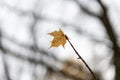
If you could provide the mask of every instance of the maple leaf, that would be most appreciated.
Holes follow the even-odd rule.
[[[95,80],[97,80],[95,75],[91,69],[81,56],[79,54],[74,47],[67,36],[65,35],[61,29],[58,30],[60,31],[55,31],[48,34],[52,36],[55,38],[51,41],[51,45],[50,48],[53,47],[57,47],[61,45],[64,47],[64,46],[66,42],[67,39],[69,43],[75,52],[76,54],[79,58],[77,58],[82,60],[82,61],[91,73],[93,76]]]
[[[50,48],[53,47],[57,47],[61,45],[64,47],[64,46],[66,43],[67,37],[63,32],[60,28],[59,31],[55,31],[50,33],[47,33],[55,38],[51,41],[51,45]]]

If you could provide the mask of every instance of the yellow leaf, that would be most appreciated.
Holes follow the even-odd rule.
[[[60,28],[59,31],[55,31],[48,34],[52,36],[55,38],[51,41],[51,45],[50,48],[53,47],[57,47],[61,45],[64,47],[65,43],[66,43],[67,37],[63,32]]]

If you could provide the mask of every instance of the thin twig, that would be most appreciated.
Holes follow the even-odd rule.
[[[72,44],[67,36],[65,35],[66,38],[73,49],[79,58],[79,59],[83,60],[82,61],[88,69],[93,76],[95,80],[97,80],[97,79],[95,75],[91,69],[85,61],[79,54]]]

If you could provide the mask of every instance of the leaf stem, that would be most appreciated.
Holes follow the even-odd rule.
[[[73,49],[79,58],[79,59],[83,60],[82,61],[88,69],[93,76],[95,80],[97,80],[97,79],[94,73],[85,61],[79,54],[72,44],[67,36],[65,35],[66,38]]]

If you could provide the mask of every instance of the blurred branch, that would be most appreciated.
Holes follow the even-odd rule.
[[[108,8],[103,4],[101,0],[98,0],[98,1],[101,6],[103,10],[103,13],[101,17],[100,18],[101,22],[103,23],[104,27],[105,28],[108,35],[110,39],[113,44],[113,47],[112,48],[114,52],[114,57],[113,55],[114,59],[115,70],[116,74],[115,72],[116,76],[115,74],[115,80],[120,80],[119,73],[120,75],[120,48],[117,42],[117,40],[118,36],[117,36],[113,27],[110,21],[108,14]]]
[[[6,79],[7,80],[11,80],[9,74],[8,66],[6,60],[6,54],[5,56],[6,52],[3,47],[2,44],[2,32],[0,27],[0,49],[2,54],[0,55],[2,55],[2,59],[4,68]]]
[[[115,52],[115,54],[119,54],[120,55],[119,47],[117,43],[117,36],[111,23],[109,18],[107,14],[108,14],[108,10],[106,6],[104,6],[102,2],[100,1],[102,0],[98,0],[98,1],[101,6],[103,10],[103,13],[101,17],[100,18],[100,19],[102,22],[104,26],[104,28],[105,28],[110,39],[113,44],[113,49]]]
[[[75,31],[80,35],[81,34],[87,37],[93,41],[93,42],[106,44],[107,46],[107,44],[104,40],[100,40],[94,37],[93,36],[93,35],[87,32],[82,30],[79,25],[73,23],[65,22],[59,19],[54,19],[46,17],[47,16],[39,15],[37,14],[32,11],[24,11],[15,7],[12,7],[7,4],[3,3],[1,3],[2,5],[3,6],[8,8],[9,10],[22,15],[24,16],[25,15],[32,15],[34,20],[33,19],[33,23],[30,25],[34,27],[31,27],[32,34],[34,29],[36,23],[38,23],[35,21],[42,20],[48,21],[53,23],[54,22],[58,22],[62,24],[64,26],[62,27],[72,26],[70,27],[75,27],[74,30]],[[87,11],[87,10],[83,5],[82,6],[78,0],[73,0],[76,1],[77,4],[80,4],[78,5],[82,7],[86,9],[84,10]]]
[[[102,0],[98,0],[98,1],[101,6],[103,10],[103,13],[101,17],[100,18],[101,22],[102,21],[105,28],[110,39],[113,43],[114,47],[115,45],[117,49],[118,48],[117,39],[116,40],[117,37],[111,23],[109,18],[107,14],[109,13],[107,13],[108,11],[107,7],[103,5],[104,4],[100,1]]]
[[[13,12],[15,12],[21,15],[21,16],[30,15],[32,15],[30,14],[34,11],[25,11],[19,8],[12,6],[11,6],[8,4],[3,1],[5,0],[1,1],[0,6],[4,8],[6,8]]]
[[[116,50],[118,54],[119,50],[118,52],[119,48],[119,47],[117,43],[117,37],[111,23],[110,24],[110,20],[107,14],[108,10],[106,6],[102,3],[102,0],[97,0],[101,7],[102,7],[103,11],[102,15],[100,16],[99,16],[95,14],[85,7],[78,1],[80,0],[74,0],[84,12],[92,16],[97,17],[100,19],[104,26],[104,28],[105,28],[110,39],[113,43],[113,49],[115,52]]]
[[[28,50],[33,53],[41,54],[42,54],[54,59],[56,61],[60,61],[53,55],[52,54],[54,53],[48,52],[45,50],[37,47],[37,49],[35,45],[30,45],[21,43],[14,39],[4,34],[3,39],[6,39],[11,42],[11,43],[16,45],[20,47],[21,49],[21,47],[26,49],[27,50]],[[5,51],[6,49],[4,45]],[[37,53],[37,52],[38,52],[39,53]],[[49,54],[48,55],[48,53],[49,53]]]
[[[9,74],[8,66],[6,62],[6,57],[4,53],[2,55],[2,59],[4,67],[5,74],[6,78],[5,76],[6,80],[11,80]]]
[[[51,70],[56,73],[60,73],[70,78],[77,80],[82,80],[81,77],[76,77],[76,75],[71,74],[65,72],[67,71],[63,71],[61,70],[56,67],[55,68],[56,64],[55,63],[57,63],[57,64],[61,62],[57,62],[54,63],[54,65],[49,63],[50,62],[47,62],[41,59],[39,60],[35,58],[29,57],[27,57],[20,55],[21,54],[17,52],[17,53],[13,51],[6,49],[6,54],[16,57],[19,59],[30,62],[30,63],[35,64],[39,64],[46,67],[48,70]],[[52,61],[48,59],[47,61]],[[47,58],[46,57],[46,59],[47,59]]]
[[[84,5],[79,2],[79,0],[73,0],[79,7],[79,9],[80,7],[82,11],[87,14],[93,17],[95,17],[99,18],[99,15],[98,15],[93,12],[89,10],[91,9],[86,8]]]

